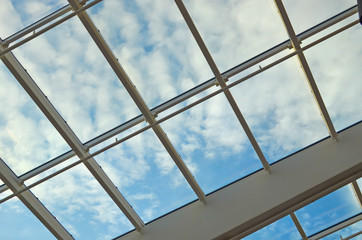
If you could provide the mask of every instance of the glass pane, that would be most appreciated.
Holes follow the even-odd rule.
[[[2,0],[2,6],[0,10],[0,36],[4,39],[9,36],[29,25],[38,20],[46,16],[56,10],[66,5],[67,5],[67,1],[63,0],[19,0],[15,1],[7,0]]]
[[[242,83],[231,89],[235,99],[239,105],[255,136],[268,161],[271,163],[282,158],[327,136],[328,136],[328,131],[320,115],[313,97],[307,84],[307,80],[300,70],[297,64],[297,59],[292,58]]]
[[[75,239],[110,239],[120,235],[134,228],[127,219],[95,179],[83,165],[79,165],[33,188],[34,193],[66,229],[73,235]]]
[[[328,0],[317,0],[319,1],[311,0],[301,0],[297,1],[293,0],[284,0],[283,2],[292,24],[297,35],[298,34],[339,13],[357,4],[355,0],[332,1]]]
[[[198,1],[185,1],[185,4],[189,10],[192,17],[209,50],[221,72],[233,67],[238,64],[251,58],[289,38],[276,11],[272,1],[256,0],[246,0],[242,1],[228,0],[200,0]]]
[[[76,134],[84,142],[132,118],[140,113],[136,106],[123,87],[121,83],[79,20],[75,18],[62,24],[43,35],[13,51],[36,82]]]
[[[346,238],[362,230],[362,221],[359,221],[349,226],[334,233],[323,238],[321,239],[325,240],[329,240],[342,239],[339,237]],[[353,238],[353,240],[360,240],[362,239],[362,235],[356,236],[358,237]]]
[[[354,200],[355,197],[353,191],[350,186],[346,186],[312,203],[295,212],[302,226],[305,231],[307,236],[311,235],[327,228],[352,216],[361,212],[361,208]]]
[[[0,65],[0,124],[2,131],[0,131],[0,156],[13,170],[16,174],[20,175],[36,167],[52,158],[61,154],[69,149],[69,147],[59,134],[16,80],[8,71],[4,65]]]
[[[205,193],[209,193],[219,188],[251,173],[262,168],[262,164],[256,155],[245,133],[224,94],[220,94],[212,98],[161,124],[176,147],[189,168],[194,170],[195,177]]]
[[[9,240],[27,239],[31,240],[48,239],[56,239],[46,227],[25,207],[22,202],[17,199],[11,199],[0,205],[0,224],[1,228],[0,235],[0,239]]]
[[[196,196],[163,146],[152,131],[149,130],[113,148],[98,156],[97,158],[105,171],[111,178],[133,207],[146,223],[154,219],[186,204],[196,199]]]
[[[305,54],[312,70],[322,96],[336,129],[340,130],[358,121],[362,120],[362,105],[357,103],[362,102],[362,83],[361,78],[362,70],[359,63],[362,62],[362,57],[360,53],[362,52],[362,45],[359,44],[362,36],[359,24],[337,35],[333,38],[321,43],[317,47],[307,50]]]
[[[244,238],[242,239],[245,240],[260,240],[264,239],[273,240],[284,240],[297,239],[301,239],[301,237],[290,216],[289,215],[271,224]]]
[[[110,45],[115,54],[148,105],[152,108],[187,90],[208,79],[212,76],[208,66],[191,35],[178,10],[174,1],[104,1],[90,10],[92,18],[106,40]],[[120,16],[116,22],[114,16]]]

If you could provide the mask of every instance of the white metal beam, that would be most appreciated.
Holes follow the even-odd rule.
[[[32,192],[28,190],[18,195],[18,197],[23,203],[43,224],[57,239],[69,240],[74,239],[70,234],[57,220],[49,211],[38,199]],[[25,186],[11,169],[7,166],[5,162],[0,158],[0,179],[9,187],[11,191],[16,192],[26,187]],[[5,229],[2,230],[6,231]]]
[[[362,141],[362,122],[339,133],[339,143],[328,138],[286,158],[273,165],[273,174],[268,174],[264,171],[260,171],[207,196],[208,204],[204,206],[196,202],[192,203],[145,226],[143,235],[134,231],[117,239],[121,240],[148,240],[171,239],[175,240],[192,239],[206,240],[213,239],[239,239],[253,232],[339,188],[362,176],[362,149],[359,145]]]
[[[341,240],[348,240],[356,237],[362,234],[362,230],[349,236],[344,238],[341,237]]]
[[[356,196],[358,200],[361,207],[362,209],[362,194],[358,184],[357,181],[353,181],[352,184],[353,189]]]
[[[302,227],[297,217],[294,212],[292,213],[290,213],[290,218],[291,216],[292,220],[301,236],[303,240],[308,240],[308,239],[303,228]]]
[[[268,171],[270,167],[254,136],[249,127],[238,106],[230,91],[226,86],[226,83],[224,78],[221,74],[205,44],[194,23],[185,6],[181,0],[174,0],[179,9],[183,17],[197,43],[209,65],[212,71],[220,86],[220,87],[224,89],[224,93],[227,99],[239,121],[245,132],[254,149],[260,160],[265,170]]]
[[[222,75],[229,78],[240,72],[245,70],[282,51],[288,48],[289,40],[282,43],[248,60],[226,71]],[[187,91],[164,103],[150,110],[157,114],[161,113],[203,91],[215,85],[215,77]],[[298,40],[302,41],[331,26],[351,16],[357,12],[357,6],[355,6],[325,21],[298,35]],[[134,126],[144,121],[143,114],[136,117],[102,134],[89,141],[84,144],[87,148],[91,148]],[[26,173],[19,178],[24,181],[29,179],[53,167],[74,156],[76,154],[72,151],[62,154],[62,155],[50,160],[46,163]],[[0,188],[0,193],[8,189],[6,185],[2,185]],[[27,31],[27,28],[25,28],[19,32]],[[244,78],[245,80],[250,78]]]
[[[53,125],[79,158],[83,158],[88,155],[88,151],[64,120],[33,80],[26,70],[22,66],[11,52],[10,52],[2,56],[2,60],[7,67],[14,76]],[[144,224],[141,219],[123,196],[98,164],[92,157],[83,163],[84,164],[116,204],[135,227],[140,232]],[[0,50],[3,50],[3,46],[0,45]]]
[[[347,227],[353,224],[362,220],[362,214],[359,214],[345,221],[339,223],[318,233],[313,235],[308,238],[310,240],[318,240],[323,238],[331,234]]]
[[[327,127],[330,134],[333,138],[337,140],[337,134],[323,100],[318,89],[318,88],[303,52],[299,52],[297,56],[304,73],[308,81],[310,88],[317,103],[319,109]],[[290,21],[287,13],[281,0],[275,0],[276,5],[283,22],[291,41],[293,48],[297,50],[301,49],[299,41],[297,37]]]
[[[155,122],[155,118],[151,112],[147,105],[130,79],[122,67],[106,42],[86,12],[80,12],[78,16],[80,20],[104,56],[105,58],[112,68],[125,88],[140,110],[148,123],[151,124]],[[200,200],[200,201],[205,202],[205,195],[201,188],[188,168],[177,152],[175,148],[172,144],[163,130],[160,125],[154,125],[152,128],[155,133],[177,166],[180,170],[187,181]],[[76,10],[80,8],[81,6],[77,0],[68,0],[72,7]]]

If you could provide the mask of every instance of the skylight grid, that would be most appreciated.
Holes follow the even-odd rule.
[[[234,53],[239,52],[249,57],[250,52],[234,45],[241,45],[234,39],[245,40],[245,36],[228,38],[227,34],[230,29],[223,29],[223,35],[215,34],[212,30],[219,31],[216,25],[213,29],[205,16],[216,15],[207,7],[221,4],[217,1],[212,1],[200,13],[194,13],[205,33],[205,42],[210,43],[212,52],[216,52],[217,66],[198,32],[181,0],[176,0],[172,8],[146,2],[124,3],[94,1],[86,3],[88,1],[69,0],[69,6],[63,7],[60,14],[52,14],[37,23],[26,28],[18,43],[5,42],[1,40],[0,51],[2,61],[38,106],[54,127],[68,144],[73,150],[38,167],[42,162],[31,160],[31,171],[19,177],[24,171],[16,175],[7,175],[6,167],[1,170],[2,178],[14,192],[19,197],[26,196],[25,201],[31,200],[37,207],[44,205],[31,194],[30,190],[22,190],[8,183],[9,177],[21,184],[35,176],[34,192],[42,197],[52,211],[65,218],[72,218],[75,212],[68,210],[74,208],[81,218],[74,222],[62,225],[34,211],[33,205],[26,204],[51,232],[60,239],[88,239],[96,236],[101,239],[114,237],[134,228],[141,233],[144,228],[144,221],[148,222],[193,200],[196,195],[200,201],[207,204],[207,198],[204,193],[204,187],[200,186],[193,175],[207,174],[195,159],[203,158],[210,161],[200,153],[206,148],[191,139],[191,135],[187,130],[173,132],[172,122],[178,119],[176,124],[187,125],[182,123],[189,112],[197,113],[197,108],[207,105],[205,101],[212,102],[211,109],[211,117],[201,113],[201,118],[196,118],[195,127],[200,121],[211,122],[215,117],[214,110],[222,105],[218,99],[225,94],[228,104],[234,111],[233,118],[241,124],[255,151],[253,155],[249,149],[246,156],[251,160],[256,153],[265,169],[269,171],[270,153],[265,157],[259,146],[260,140],[266,145],[265,149],[270,149],[270,143],[264,143],[262,130],[269,121],[257,120],[261,123],[252,132],[241,113],[240,107],[247,101],[246,97],[238,94],[237,88],[230,89],[248,79],[253,78],[267,69],[274,67],[294,56],[298,58],[321,111],[322,116],[332,137],[337,139],[337,134],[334,128],[333,113],[330,118],[322,97],[326,95],[331,99],[335,100],[335,94],[330,97],[328,89],[321,95],[314,79],[314,65],[306,60],[304,45],[300,43],[299,35],[295,35],[292,25],[281,1],[275,0],[290,39],[244,63],[223,73],[219,72],[219,66],[223,71],[241,60],[237,54],[231,54],[225,49],[233,49]],[[30,16],[43,16],[65,4],[59,1],[42,2],[32,1],[27,13],[13,13],[27,25],[34,21]],[[200,50],[190,43],[194,41],[181,25],[186,25],[181,16],[174,17],[177,4],[213,73],[214,78],[185,93],[181,93],[195,86],[200,80],[209,77],[210,72],[203,58],[193,52]],[[206,130],[221,138],[222,134],[235,130],[228,122],[228,117],[223,116],[218,127],[211,129],[205,124]],[[358,106],[347,112],[347,117],[342,120],[335,117],[339,129],[361,119]],[[275,29],[268,39],[258,46],[272,46],[283,40],[281,36],[285,37],[280,23],[280,29],[276,25],[267,29]],[[309,124],[315,119],[312,114],[302,117],[306,119],[304,128],[315,132],[312,138],[307,134],[310,143],[322,138],[325,134],[316,134],[321,128],[319,123],[313,126]],[[55,199],[44,193],[44,185],[48,185],[48,191],[58,191],[58,196],[63,197],[69,194],[73,196],[73,202],[64,205],[56,204]],[[118,28],[112,29],[116,24],[109,20],[116,14],[104,14],[118,8],[126,11],[125,22]],[[353,95],[344,102],[349,104],[360,100],[358,93],[361,85],[352,80],[350,91]],[[208,193],[238,178],[233,176],[226,181],[222,180],[217,183],[205,183]],[[266,65],[257,67],[260,62],[273,58],[288,47],[293,49],[289,54]],[[160,24],[160,20],[150,15],[141,16],[140,12],[148,12],[152,8],[159,12],[166,22]],[[144,43],[136,41],[127,47],[125,43],[130,40],[142,39],[142,35],[149,30],[152,38],[146,39]],[[53,172],[52,179],[45,177],[45,183],[38,185],[37,180],[44,177],[43,173],[49,169]],[[350,33],[346,40],[358,39],[358,31],[355,27],[345,32]],[[70,165],[69,159],[76,155],[80,160],[75,163],[84,163],[88,170],[82,166]],[[247,69],[247,76],[229,82],[229,78]],[[226,21],[240,27],[246,25],[240,23],[240,19],[232,14],[233,18]],[[89,221],[88,226],[101,222],[92,234],[81,219]],[[259,29],[248,38],[249,44],[254,46],[255,36],[261,37]],[[339,62],[338,66],[353,73],[357,65],[346,66]],[[273,18],[277,16],[276,12],[262,4],[264,13],[273,14]],[[96,203],[98,198],[94,197],[100,190],[104,194],[102,204]],[[252,164],[246,163],[234,168],[253,169]],[[5,1],[9,10],[15,12],[18,5],[14,7],[11,2]],[[132,28],[132,24],[138,20],[142,30]],[[181,52],[191,53],[192,58],[186,59]],[[58,178],[66,178],[59,182],[69,182],[66,186],[59,185]],[[91,196],[88,201],[81,201],[87,192]],[[257,25],[263,22],[276,23],[264,17]],[[4,30],[6,35],[10,35],[13,31],[11,27]],[[195,101],[191,98],[201,92],[202,97]],[[113,213],[120,214],[121,209],[126,216],[114,217]],[[337,5],[332,8],[344,10],[343,4]],[[41,82],[45,79],[58,81],[59,85],[52,82]],[[183,106],[174,112],[172,107],[179,104]],[[166,53],[173,49],[177,50],[173,56]],[[94,159],[101,159],[104,170]],[[358,60],[360,55],[356,54],[349,59]],[[302,110],[288,100],[284,101],[293,104],[296,111]],[[187,2],[191,9],[200,7]],[[119,137],[119,133],[123,137],[112,142],[112,137]],[[234,2],[228,1],[222,5],[231,6]],[[80,195],[72,194],[76,186]],[[10,148],[15,157],[18,149]],[[12,158],[14,156],[1,154],[0,157]],[[196,148],[200,148],[198,154],[191,154]],[[265,90],[270,88],[270,83],[265,82]],[[244,177],[240,169],[236,169],[240,177]],[[92,5],[91,10],[84,10],[88,4]],[[99,25],[93,23],[92,18],[98,19]],[[153,140],[149,137],[154,134],[159,139]],[[291,147],[288,153],[298,149],[298,147]],[[215,150],[220,146],[219,142],[215,141]],[[95,206],[96,210],[89,210],[87,206]],[[105,72],[110,66],[114,73]],[[54,67],[51,59],[56,59],[55,64],[59,67]],[[296,140],[299,147],[307,144],[300,144],[301,140]],[[237,141],[229,144],[232,150]],[[5,192],[6,186],[2,185],[0,191]],[[259,4],[246,1],[249,6]],[[11,109],[8,119],[15,114]],[[260,29],[248,23],[249,28]],[[158,117],[164,111],[169,115]],[[54,171],[62,172],[56,178]],[[254,136],[255,132],[259,135],[256,142]],[[138,181],[139,186],[135,187],[132,183]],[[228,161],[235,156],[227,155]],[[244,87],[249,84],[241,84],[238,88]],[[102,37],[103,30],[106,36],[106,40]],[[284,128],[290,128],[281,121]],[[123,183],[127,177],[132,180]],[[219,23],[226,22],[221,17]],[[19,46],[28,41],[32,41],[23,46]],[[4,121],[0,114],[0,124]],[[142,65],[134,67],[135,62]],[[148,104],[159,107],[150,108]],[[31,28],[37,24],[40,28]],[[215,85],[217,90],[209,88]],[[311,57],[313,63],[318,61]],[[103,55],[96,54],[100,50]],[[54,143],[48,139],[49,145]],[[312,48],[311,52],[320,47]],[[239,33],[232,27],[234,33]],[[224,62],[219,59],[229,59]],[[54,106],[60,106],[58,111]],[[290,114],[290,109],[284,111]],[[167,126],[165,131],[161,126]],[[101,229],[107,227],[107,232]],[[121,61],[116,58],[119,54]],[[42,21],[48,25],[44,27]],[[277,116],[279,120],[284,116]],[[34,140],[39,137],[33,135]],[[68,209],[64,215],[64,208]],[[101,219],[102,214],[107,217]],[[19,62],[13,53],[18,56]],[[74,98],[69,97],[70,92]],[[124,199],[122,192],[126,193]],[[179,65],[184,66],[180,70]],[[63,74],[55,74],[59,71]],[[68,230],[74,236],[70,236]],[[115,32],[121,31],[120,35]],[[132,73],[129,78],[128,72]],[[34,82],[38,82],[40,87]],[[215,97],[219,93],[223,94]]]

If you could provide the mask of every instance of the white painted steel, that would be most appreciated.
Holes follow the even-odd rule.
[[[361,207],[362,209],[362,194],[358,184],[356,181],[353,181],[352,184],[353,189],[356,196],[358,200]]]
[[[333,138],[337,140],[337,134],[325,105],[311,71],[303,52],[299,52],[297,56],[304,73],[308,81],[310,88],[317,103],[319,109],[330,134]],[[300,42],[297,37],[290,21],[287,13],[281,0],[275,0],[276,5],[283,22],[291,41],[294,50],[298,50],[301,49]]]
[[[138,107],[144,116],[147,122],[151,124],[155,122],[155,119],[152,113],[134,85],[129,78],[98,30],[89,16],[86,12],[82,12],[78,14],[80,20],[110,65],[127,91]],[[187,181],[201,202],[205,202],[205,195],[201,188],[188,168],[177,152],[175,148],[172,144],[163,130],[160,125],[155,125],[151,127],[177,166],[180,170]],[[80,5],[78,1],[74,0],[69,0],[69,2],[74,9],[79,9]]]
[[[270,167],[253,134],[249,127],[238,106],[230,91],[227,87],[225,80],[222,76],[211,55],[207,48],[206,44],[205,44],[185,6],[181,0],[175,0],[175,4],[176,3],[184,19],[202,52],[210,67],[221,88],[223,88],[224,93],[235,114],[244,130],[255,151],[259,158],[265,170],[269,172]]]
[[[204,240],[208,239],[239,239],[296,210],[341,187],[360,177],[362,173],[362,149],[359,145],[362,141],[362,122],[339,133],[339,143],[328,138],[293,155],[273,165],[273,174],[268,174],[264,171],[260,171],[207,196],[208,205],[202,205],[197,201],[157,220],[145,226],[143,235],[136,232],[132,232],[117,239],[120,240],[148,240],[171,239],[175,240],[194,239]]]
[[[331,234],[347,227],[353,224],[362,220],[362,214],[360,214],[358,215],[353,217],[349,219],[324,230],[308,238],[310,240],[318,240],[323,238]]]
[[[26,191],[18,195],[18,197],[22,202],[42,223],[57,239],[61,239],[68,240],[74,239],[70,234],[49,211],[38,199],[31,191]],[[9,187],[11,191],[16,192],[24,188],[25,186],[12,170],[8,167],[4,161],[0,157],[0,179]],[[6,231],[5,229],[2,230]]]
[[[64,120],[40,89],[36,84],[31,77],[11,52],[2,56],[2,60],[6,66],[22,86],[48,119],[53,125],[68,144],[79,158],[84,158],[89,155],[88,150],[81,142]],[[116,204],[120,208],[136,229],[140,231],[144,225],[143,221],[141,219],[123,196],[98,164],[92,157],[83,163],[84,164]],[[0,44],[0,50],[4,49]]]
[[[308,239],[303,228],[302,227],[297,217],[293,211],[291,214],[290,212],[290,218],[291,216],[292,220],[301,236],[303,240],[308,240]]]
[[[280,44],[257,56],[229,70],[222,74],[228,78],[233,76],[240,72],[245,70],[274,55],[288,48],[288,41]],[[178,104],[215,85],[215,79],[211,79],[182,94],[152,109],[157,114],[158,114]],[[357,12],[357,5],[351,8],[306,31],[297,36],[299,41],[303,40],[341,21],[346,18],[351,16]],[[100,135],[84,144],[86,147],[90,148],[97,145],[122,132],[144,121],[144,117],[140,115],[135,118],[125,123],[120,125],[115,128]],[[27,180],[49,169],[76,155],[73,151],[72,153],[66,153],[49,161],[43,165],[28,172],[20,177],[23,181]],[[0,193],[8,189],[4,184],[0,188]],[[243,78],[242,81],[248,80],[251,76],[250,74],[249,77]],[[323,38],[316,40],[318,41],[323,39]],[[236,82],[240,83],[241,81]]]
[[[356,237],[362,234],[362,230],[349,236],[344,238],[341,237],[341,240],[348,240]]]

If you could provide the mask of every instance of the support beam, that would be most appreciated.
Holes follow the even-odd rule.
[[[270,167],[254,136],[249,127],[238,106],[229,89],[226,87],[226,83],[207,48],[207,47],[197,29],[197,28],[182,1],[183,0],[175,0],[175,4],[176,3],[183,17],[198,45],[210,67],[221,88],[225,88],[224,93],[228,101],[234,112],[245,132],[255,151],[259,158],[265,170],[269,172]]]
[[[362,196],[361,191],[357,182],[358,181],[353,181],[352,184],[353,189],[356,196],[358,200],[361,207],[362,209]]]
[[[290,212],[290,217],[292,218],[293,222],[295,225],[303,240],[308,240],[308,239],[303,228],[302,227],[297,217],[293,211],[291,214]]]
[[[42,223],[57,239],[68,240],[74,239],[70,234],[58,221],[49,211],[38,199],[31,191],[26,191],[18,195],[18,197],[23,203]],[[11,191],[16,192],[26,187],[25,186],[11,169],[7,166],[5,162],[0,158],[0,179],[9,187]]]
[[[222,73],[227,78],[233,77],[238,73],[247,69],[275,55],[288,48],[289,41],[285,41],[270,49]],[[208,80],[201,84],[152,109],[150,111],[159,114],[182,102],[215,85],[215,78]],[[91,148],[136,125],[144,121],[143,115],[140,115],[90,140],[84,144],[87,148]],[[357,6],[355,6],[325,21],[298,35],[298,40],[302,41],[335,24],[351,16],[357,12]],[[63,154],[28,172],[19,177],[23,182],[35,176],[38,175],[72,157],[76,154],[72,151]],[[0,185],[0,193],[8,189],[6,185]],[[249,79],[249,77],[243,80]]]
[[[362,230],[349,236],[345,238],[340,237],[341,239],[342,240],[348,240],[356,237],[362,234]]]
[[[1,59],[10,71],[49,120],[68,144],[79,158],[83,158],[89,155],[88,150],[81,142],[47,98],[33,80],[29,74],[22,66],[11,52],[8,53],[3,55]],[[141,219],[123,196],[98,164],[92,157],[83,163],[84,164],[116,204],[139,232],[143,228],[144,224]],[[4,49],[0,43],[0,50]]]
[[[323,238],[331,234],[347,227],[353,224],[362,220],[362,213],[360,213],[360,214],[334,225],[313,235],[308,238],[310,240],[318,240]]]
[[[186,206],[145,226],[143,235],[133,232],[118,238],[118,240],[147,240],[170,239],[176,240],[191,239],[240,239],[333,191],[359,178],[362,174],[362,149],[359,145],[362,141],[362,122],[339,133],[339,142],[337,143],[330,138],[321,141],[274,164],[273,165],[273,174],[268,174],[264,171],[260,171],[207,196],[208,204],[203,206],[196,202]]]
[[[86,12],[80,12],[78,16],[80,20],[104,56],[107,61],[110,65],[127,91],[142,113],[146,120],[149,124],[153,124],[156,120],[152,113],[134,85],[122,67],[106,42]],[[163,130],[160,125],[154,125],[152,128],[155,133],[185,178],[197,196],[198,196],[199,200],[205,203],[205,195],[201,188],[188,168],[168,138],[166,134]],[[76,0],[68,0],[72,7],[76,10],[81,7],[80,3]]]
[[[297,56],[303,71],[308,81],[309,85],[325,123],[331,136],[337,141],[337,134],[323,100],[321,96],[318,88],[303,52],[299,52]],[[293,28],[286,11],[283,4],[281,0],[275,0],[276,5],[283,22],[291,41],[294,50],[298,50],[301,49],[299,40],[298,39]]]

